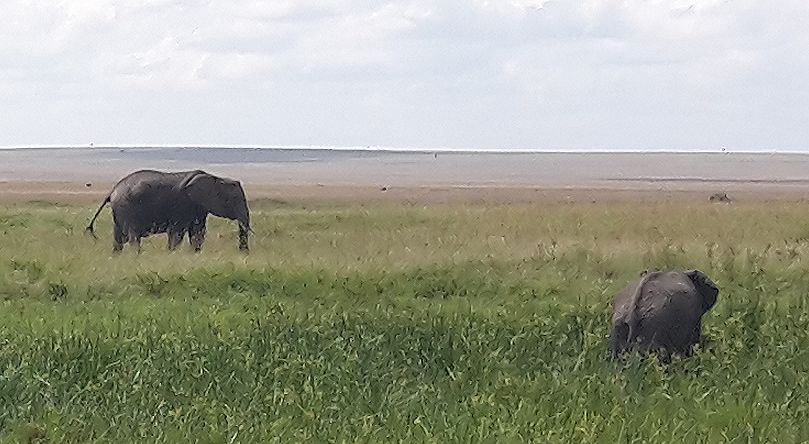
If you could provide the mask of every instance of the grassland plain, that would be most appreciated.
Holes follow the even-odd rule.
[[[720,205],[675,203],[561,203],[545,205],[320,206],[315,208],[254,204],[255,234],[249,256],[238,253],[235,227],[213,218],[203,254],[165,251],[165,236],[149,238],[140,257],[128,251],[112,257],[109,212],[99,220],[100,242],[81,233],[94,208],[33,202],[0,207],[0,441],[101,442],[809,442],[809,207],[787,202]],[[638,356],[621,365],[607,361],[606,338],[612,296],[643,269],[694,268],[705,270],[721,288],[718,304],[703,322],[708,344],[693,357],[665,365]]]

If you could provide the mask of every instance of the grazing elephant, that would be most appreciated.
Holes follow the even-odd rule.
[[[701,338],[701,318],[715,303],[719,290],[707,275],[697,269],[683,272],[666,272],[656,271],[645,274],[638,283],[628,285],[615,297],[610,337],[610,351],[613,358],[629,350],[655,352],[666,358],[672,354],[689,354],[693,345],[697,344]]]
[[[195,251],[200,251],[204,240],[207,215],[212,214],[239,222],[239,250],[248,251],[248,234],[250,230],[250,215],[244,190],[238,181],[215,176],[200,170],[168,173],[150,170],[141,170],[126,176],[117,183],[101,205],[86,230],[95,237],[93,223],[108,202],[112,209],[114,224],[114,251],[119,252],[127,241],[135,245],[140,253],[140,239],[151,234],[168,233],[168,249],[175,250],[187,233],[191,244]]]

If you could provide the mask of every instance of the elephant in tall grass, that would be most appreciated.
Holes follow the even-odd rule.
[[[130,174],[119,181],[102,203],[86,229],[95,238],[93,223],[107,204],[111,205],[114,223],[113,235],[115,252],[121,251],[125,242],[135,245],[140,253],[140,239],[151,234],[164,233],[168,234],[168,249],[176,249],[187,233],[194,251],[201,251],[205,236],[207,215],[210,214],[237,221],[239,228],[239,250],[248,251],[248,237],[250,230],[250,214],[244,189],[238,181],[216,176],[200,170],[179,172],[163,172],[151,170],[141,170]]]
[[[615,298],[610,335],[610,351],[613,358],[627,351],[655,352],[664,357],[674,354],[689,354],[693,346],[701,341],[701,320],[703,315],[713,307],[716,302],[719,291],[715,284],[706,274],[698,270],[683,271],[672,271],[667,272],[657,271],[646,273],[640,280],[625,287]]]

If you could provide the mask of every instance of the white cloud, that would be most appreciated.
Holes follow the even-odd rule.
[[[809,103],[809,34],[803,30],[809,18],[809,4],[801,1],[721,0],[478,0],[410,0],[394,2],[259,0],[244,2],[220,0],[6,0],[0,4],[0,95],[0,145],[94,141],[156,143],[270,143],[568,148],[712,148],[718,146],[757,149],[808,149],[809,132],[800,121]]]

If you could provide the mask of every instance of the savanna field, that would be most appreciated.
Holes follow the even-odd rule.
[[[202,254],[193,254],[186,241],[180,251],[167,252],[165,235],[148,238],[140,257],[128,248],[118,257],[111,254],[111,218],[108,208],[98,220],[98,242],[82,233],[96,206],[62,206],[33,202],[0,206],[0,442],[634,442],[808,442],[809,433],[809,205],[793,203],[559,203],[539,205],[319,206],[308,208],[257,201],[252,204],[254,229],[249,256],[237,252],[236,225],[212,217]],[[721,288],[717,304],[702,321],[707,343],[692,357],[665,364],[635,355],[622,364],[608,361],[607,336],[613,295],[645,269],[703,269]]]

